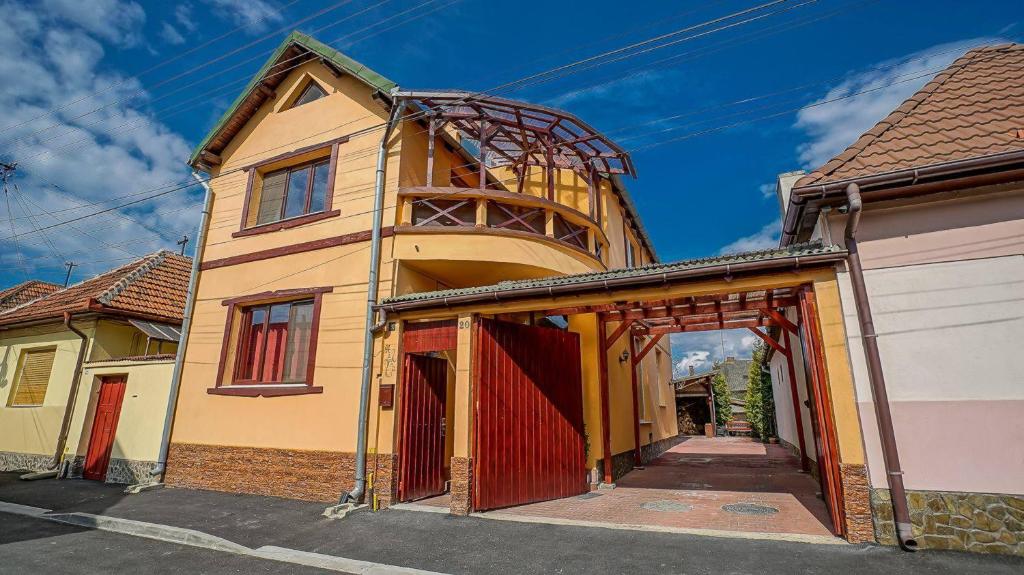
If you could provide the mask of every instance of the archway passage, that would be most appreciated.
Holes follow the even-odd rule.
[[[473,508],[480,511],[578,495],[588,491],[584,438],[579,334],[558,329],[525,325],[489,319],[478,319],[477,329],[474,430]]]

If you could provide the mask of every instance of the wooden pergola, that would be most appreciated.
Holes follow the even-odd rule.
[[[725,293],[659,300],[629,301],[547,310],[544,315],[567,315],[585,313],[597,313],[599,339],[602,343],[600,360],[602,418],[608,422],[609,414],[607,351],[628,331],[633,397],[634,455],[635,464],[639,466],[642,461],[641,456],[637,366],[666,334],[733,329],[747,329],[787,359],[787,368],[803,468],[809,470],[809,459],[806,453],[793,354],[787,344],[789,337],[781,338],[781,342],[772,337],[764,328],[775,327],[787,334],[798,334],[798,326],[785,317],[783,310],[794,306],[801,317],[806,313],[800,293],[804,287],[784,287],[772,289]],[[606,457],[604,463],[605,482],[612,482],[611,457]],[[611,453],[610,434],[604,435],[604,453]]]

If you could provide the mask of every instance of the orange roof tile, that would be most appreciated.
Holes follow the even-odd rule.
[[[4,325],[36,320],[60,317],[66,312],[81,312],[85,311],[119,313],[163,320],[172,323],[181,324],[186,294],[191,268],[191,259],[163,250],[66,288],[58,290],[13,308],[0,312],[0,325]]]
[[[0,311],[7,310],[21,305],[46,295],[62,289],[60,285],[38,280],[29,280],[0,291]]]
[[[973,49],[957,60],[835,158],[796,182],[795,187],[823,184],[1008,152],[1024,151],[1024,138],[1019,137],[1018,130],[1024,129],[1024,85],[1021,81],[1021,71],[1024,64],[1024,44],[1004,44]]]

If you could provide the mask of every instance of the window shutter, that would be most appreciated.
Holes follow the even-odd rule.
[[[257,218],[257,225],[273,222],[281,219],[281,207],[284,199],[286,186],[288,175],[287,171],[283,171],[264,175],[260,198],[259,208]]]
[[[56,351],[54,349],[24,351],[24,360],[19,381],[10,405],[15,406],[27,406],[42,405],[46,392]]]

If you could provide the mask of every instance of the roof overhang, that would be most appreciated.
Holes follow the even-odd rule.
[[[348,74],[365,84],[377,93],[377,99],[386,105],[388,101],[387,94],[398,86],[394,82],[336,50],[303,33],[294,30],[281,44],[195,149],[189,159],[188,164],[194,168],[208,171],[211,165],[219,163],[219,154],[265,102],[275,97],[275,89],[287,76],[289,71],[306,62],[316,60],[321,62],[336,75]]]
[[[977,187],[1002,184],[1024,180],[1024,149],[961,160],[856,177],[826,183],[793,187],[784,219],[781,242],[783,246],[806,239],[813,230],[818,214],[822,208],[843,206],[846,202],[845,190],[851,184],[858,184],[864,203],[910,198]]]
[[[412,294],[386,299],[377,307],[387,312],[396,313],[439,309],[477,304],[490,304],[588,294],[660,286],[719,278],[729,281],[741,276],[803,269],[834,264],[845,259],[847,252],[839,247],[810,244],[785,249],[750,252],[721,257],[645,266],[638,268],[562,276],[539,280],[510,281],[488,286]]]

